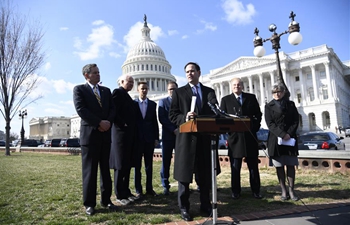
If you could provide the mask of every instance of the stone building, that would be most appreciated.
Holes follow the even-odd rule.
[[[62,117],[46,117],[32,118],[29,122],[30,131],[29,132],[29,138],[31,139],[42,140],[42,141],[50,139],[61,138],[69,138],[70,136],[71,128],[71,119],[70,117],[66,117],[60,116]]]
[[[291,94],[290,99],[296,103],[300,116],[300,121],[299,132],[303,132],[317,130],[328,130],[335,131],[335,127],[342,126],[350,126],[350,61],[343,62],[339,59],[334,51],[326,45],[319,46],[287,54],[280,51],[280,61],[284,80]],[[241,57],[220,68],[214,69],[201,77],[201,82],[206,85],[214,88],[219,102],[222,97],[233,92],[230,83],[232,78],[238,77],[242,79],[244,83],[244,91],[255,94],[260,104],[261,110],[264,113],[264,105],[272,99],[271,88],[273,84],[277,81],[276,73],[276,60],[275,53],[261,58],[253,57]],[[262,120],[262,127],[267,127],[264,120]]]

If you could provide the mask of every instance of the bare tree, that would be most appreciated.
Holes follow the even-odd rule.
[[[20,108],[26,106],[42,97],[42,96],[31,98],[30,94],[36,89],[39,83],[39,78],[35,73],[44,63],[45,54],[42,50],[42,43],[43,33],[41,28],[36,24],[30,25],[26,17],[15,13],[15,10],[7,0],[0,0],[0,86],[0,102],[3,107],[0,110],[0,111],[6,122],[5,128],[6,138],[6,148],[5,155],[10,155],[9,141],[10,139],[10,124],[12,119],[17,113]]]

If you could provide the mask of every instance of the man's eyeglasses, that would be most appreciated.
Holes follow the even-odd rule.
[[[175,90],[177,88],[170,88],[167,90]]]
[[[278,93],[282,93],[282,91],[274,91],[271,93],[275,94]]]

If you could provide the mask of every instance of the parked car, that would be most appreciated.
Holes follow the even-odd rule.
[[[268,137],[269,131],[270,130],[266,129],[260,128],[258,132],[257,133],[258,143],[259,149],[266,149]]]
[[[61,139],[52,139],[50,145],[50,147],[59,147],[60,145]]]
[[[345,135],[346,137],[350,137],[350,127],[346,127],[345,130]]]
[[[218,145],[218,149],[227,149],[228,147],[228,141],[227,143],[228,138],[228,134],[226,133],[224,134],[220,134],[219,137]]]
[[[298,143],[299,150],[314,150],[318,149],[331,150],[345,150],[345,143],[341,141],[345,137],[340,137],[334,133],[332,132],[314,131],[316,132],[308,132],[299,136]]]
[[[23,143],[21,143],[21,141],[17,143],[20,144],[21,146],[28,147],[37,147],[38,145],[38,141],[34,139],[24,139]]]
[[[19,141],[20,140],[13,140],[12,142],[12,146],[15,147],[18,145]]]
[[[6,142],[2,140],[0,140],[0,146],[5,146],[6,144]]]
[[[46,140],[44,144],[44,147],[50,147],[51,145],[51,140]]]
[[[61,139],[60,144],[59,142],[59,147],[66,147],[66,145],[67,139]]]
[[[66,140],[66,147],[80,147],[80,139],[78,138],[70,138]]]

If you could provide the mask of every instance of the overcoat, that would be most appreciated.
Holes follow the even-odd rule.
[[[299,122],[299,114],[296,107],[294,102],[292,101],[285,100],[284,107],[281,107],[279,103],[275,100],[271,100],[268,104],[265,105],[265,120],[267,125],[269,129],[268,141],[267,142],[268,152],[269,156],[290,155],[298,155],[298,149],[297,130]],[[292,147],[283,145],[277,145],[277,137],[283,138],[287,133],[293,138],[297,139],[296,140],[295,146]]]
[[[210,180],[211,168],[211,139],[210,135],[197,133],[179,133],[179,130],[176,136],[174,170],[174,179],[180,182],[192,183],[193,177],[193,173],[196,173],[195,168],[202,171],[206,171]],[[173,91],[171,106],[169,114],[170,121],[178,126],[186,122],[186,116],[190,109],[193,93],[191,86],[188,84]],[[207,103],[208,101],[208,94],[215,91],[214,90],[201,84],[202,97],[200,113],[196,108],[197,115],[202,116],[213,117],[214,115]],[[200,154],[201,161],[195,165],[197,148],[201,151],[201,156]],[[220,165],[217,163],[218,171],[220,171]]]
[[[124,88],[121,87],[114,90],[112,94],[112,98],[116,109],[116,113],[111,130],[112,139],[110,156],[109,163],[111,169],[121,170],[123,166],[129,167],[133,167],[133,156],[137,148],[136,144],[137,126],[136,122],[137,116],[134,102],[130,96]]]
[[[254,94],[242,92],[242,106],[238,101],[233,93],[222,98],[220,108],[229,114],[245,116],[250,118],[250,127],[246,127],[250,130],[243,132],[230,132],[228,140],[228,155],[234,158],[255,157],[259,155],[259,150],[256,132],[259,130],[261,124],[262,114],[260,110],[259,104]]]

